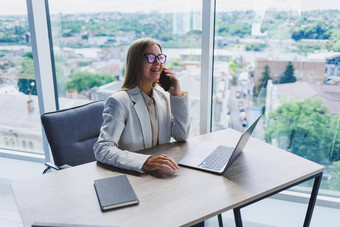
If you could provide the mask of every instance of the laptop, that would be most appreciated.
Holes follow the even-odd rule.
[[[200,144],[196,147],[195,151],[190,153],[177,163],[182,166],[189,167],[218,174],[223,174],[230,166],[236,159],[242,151],[246,145],[261,116],[261,114],[247,129],[241,136],[236,146],[237,147],[232,147],[210,142],[204,142]]]

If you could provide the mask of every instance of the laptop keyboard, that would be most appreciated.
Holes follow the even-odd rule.
[[[199,167],[214,170],[220,170],[228,161],[229,160],[234,149],[233,147],[230,147],[219,145],[216,149],[199,164]]]

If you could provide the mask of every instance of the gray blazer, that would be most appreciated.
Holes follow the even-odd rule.
[[[125,91],[119,91],[110,96],[107,100],[103,113],[103,122],[98,140],[94,146],[94,153],[97,160],[101,162],[121,168],[142,172],[142,167],[145,161],[148,159],[149,155],[138,154],[138,150],[140,150],[152,147],[152,132],[149,114],[148,110],[140,90],[138,87]],[[171,137],[178,141],[185,141],[188,137],[190,125],[189,120],[188,99],[188,95],[180,96],[170,96],[170,103],[167,96],[159,90],[154,89],[153,94],[155,101],[157,110],[159,127],[158,144],[169,143]]]

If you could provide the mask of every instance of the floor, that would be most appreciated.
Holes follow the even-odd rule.
[[[241,209],[241,213],[243,220],[244,227],[284,227],[288,226],[293,227],[299,227],[303,225],[303,221],[307,206],[306,204],[269,198],[258,202],[245,208]],[[22,223],[20,217],[10,186],[10,182],[16,180],[41,175],[44,168],[43,163],[35,163],[11,159],[3,158],[0,157],[0,227],[22,227]],[[314,210],[311,227],[330,226],[335,226],[339,224],[340,209],[334,209],[321,206],[316,206]],[[235,226],[233,216],[233,212],[229,211],[222,214],[224,226],[231,227]],[[205,221],[205,227],[213,227],[218,226],[217,216]]]
[[[0,157],[0,227],[23,227],[21,220],[11,189],[10,184],[13,181],[31,177],[41,175],[44,168],[44,163],[38,163]]]
[[[21,220],[13,195],[8,193],[0,193],[0,226],[7,227],[21,227],[23,226]]]

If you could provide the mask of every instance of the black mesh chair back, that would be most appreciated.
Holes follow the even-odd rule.
[[[49,143],[50,145],[55,165],[59,166],[66,165],[74,166],[90,162],[95,160],[93,149],[93,146],[99,135],[101,126],[103,121],[102,114],[104,107],[104,101],[97,101],[80,106],[53,112],[46,113],[41,116],[41,120]]]

